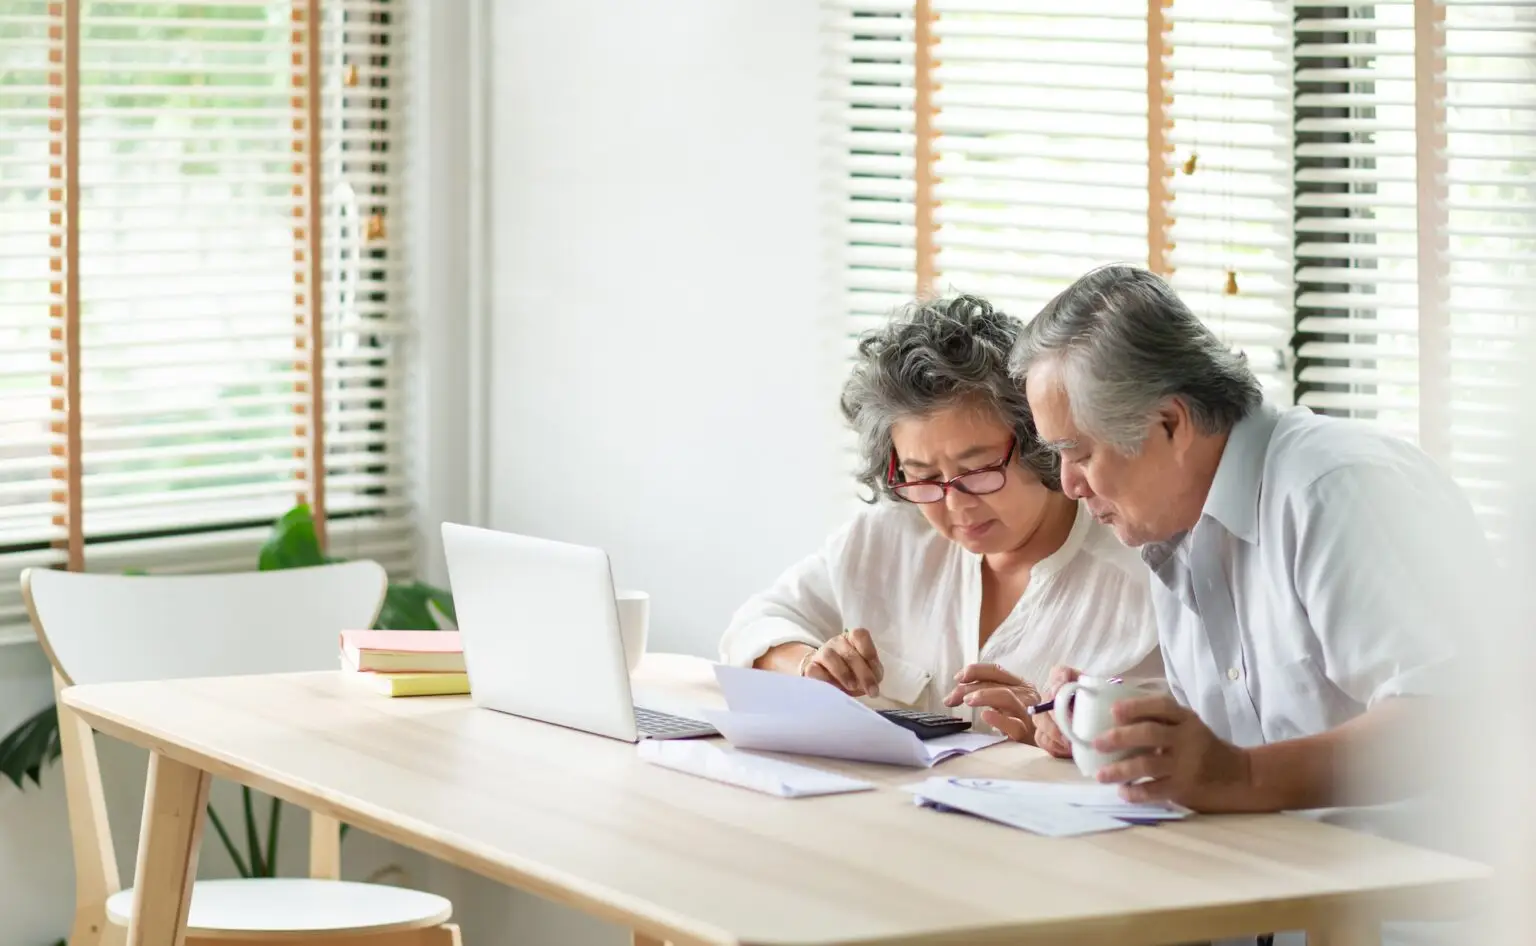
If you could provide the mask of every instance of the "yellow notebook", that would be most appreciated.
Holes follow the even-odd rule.
[[[359,680],[378,692],[392,697],[467,694],[470,690],[467,674],[460,672],[426,672],[378,673],[362,671],[353,673]]]

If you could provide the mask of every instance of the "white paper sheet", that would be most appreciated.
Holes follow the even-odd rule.
[[[1052,783],[968,778],[932,778],[906,787],[919,805],[958,811],[1046,836],[1060,837],[1118,830],[1133,824],[1177,820],[1190,814],[1189,810],[1175,805],[1126,803],[1120,800],[1114,786],[1091,783]]]
[[[758,756],[705,742],[682,740],[649,740],[641,743],[637,750],[641,758],[652,763],[702,777],[782,797],[791,798],[873,790],[874,784],[782,760]]]
[[[968,753],[1004,740],[1001,735],[986,733],[959,733],[924,741],[830,685],[817,680],[763,671],[717,665],[715,670],[728,710],[706,710],[703,715],[736,748],[781,752],[927,768],[953,756]]]
[[[1045,801],[1055,801],[1134,822],[1154,822],[1180,820],[1193,814],[1192,809],[1170,802],[1132,803],[1120,799],[1118,785],[1089,782],[1049,782],[976,778],[951,778],[951,782],[959,787]]]
[[[1109,816],[1061,802],[965,788],[948,779],[930,779],[906,788],[914,793],[914,801],[919,805],[955,810],[998,823],[1050,837],[1068,837],[1117,830],[1129,827],[1128,823]]]

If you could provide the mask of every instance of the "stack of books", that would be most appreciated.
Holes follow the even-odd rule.
[[[388,696],[405,696],[466,694],[470,692],[458,631],[353,630],[340,633],[341,667],[356,680]]]

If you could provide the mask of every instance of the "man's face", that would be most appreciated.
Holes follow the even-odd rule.
[[[1062,489],[1067,496],[1084,501],[1097,520],[1110,526],[1125,545],[1133,547],[1167,540],[1181,531],[1178,497],[1185,492],[1179,438],[1169,424],[1189,423],[1187,416],[1155,416],[1149,420],[1145,439],[1135,454],[1129,455],[1082,432],[1073,421],[1070,402],[1056,365],[1046,362],[1030,372],[1025,388],[1040,438],[1060,452]]]

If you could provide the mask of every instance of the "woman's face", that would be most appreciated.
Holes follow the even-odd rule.
[[[998,464],[1007,454],[1014,435],[1012,429],[991,412],[962,404],[896,422],[890,431],[897,459],[897,481],[947,480],[966,472]],[[992,554],[1016,550],[1032,536],[1041,523],[1048,508],[1050,491],[1015,458],[1006,467],[1005,483],[1000,490],[983,495],[971,495],[951,487],[941,501],[916,505],[936,531],[975,554]]]

